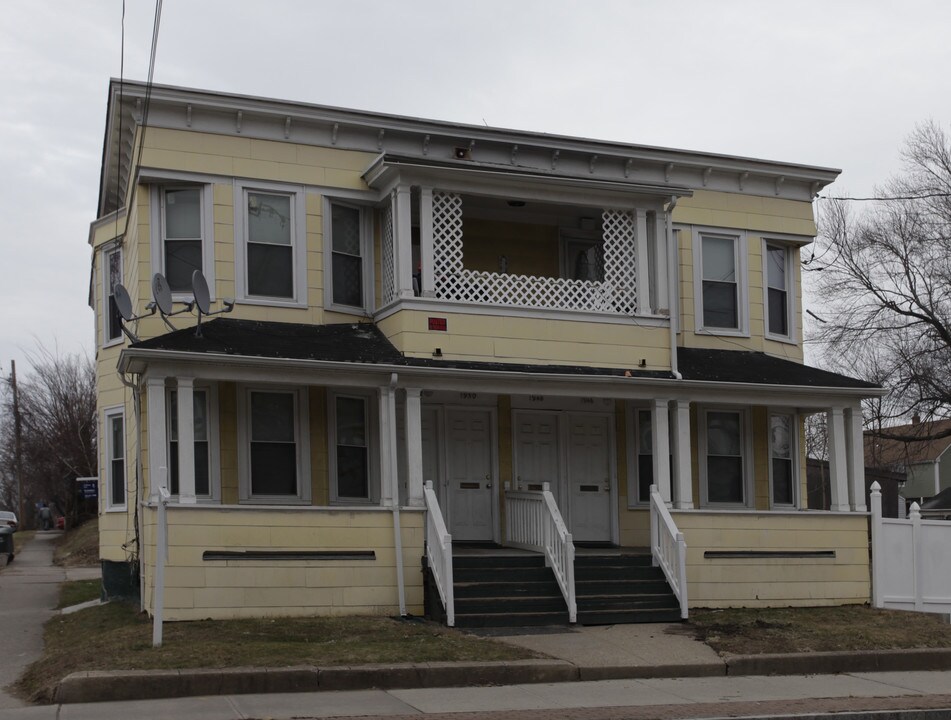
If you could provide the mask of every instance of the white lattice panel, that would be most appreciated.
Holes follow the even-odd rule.
[[[433,225],[435,281],[437,296],[444,297],[440,292],[440,285],[446,282],[448,277],[462,271],[463,267],[463,243],[462,198],[457,194],[436,190],[433,194]]]
[[[381,247],[381,305],[385,305],[393,301],[396,296],[394,246],[393,220],[392,203],[388,203],[384,208],[382,214]]]
[[[605,273],[605,283],[614,288],[613,305],[618,313],[634,315],[637,309],[636,278],[636,237],[634,212],[611,209],[604,209],[602,213],[602,227]]]
[[[505,274],[463,269],[463,243],[462,198],[457,194],[435,190],[433,197],[434,276],[436,297],[448,300],[519,307],[621,314],[634,314],[636,310],[635,226],[633,212],[604,209],[604,282]]]

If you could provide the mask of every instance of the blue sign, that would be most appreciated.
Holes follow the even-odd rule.
[[[98,480],[85,480],[80,482],[80,494],[83,499],[94,500],[98,497]]]

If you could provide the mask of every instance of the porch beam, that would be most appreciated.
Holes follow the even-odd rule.
[[[406,444],[407,476],[408,505],[412,507],[424,507],[423,493],[422,437],[421,432],[421,392],[419,388],[407,388],[405,406],[405,428]]]
[[[395,191],[395,195],[394,250],[394,255],[396,263],[396,293],[398,297],[414,297],[412,278],[411,197],[410,185],[400,184]]]
[[[195,486],[194,423],[194,378],[188,377],[177,377],[177,415],[178,435],[177,439],[178,455],[179,503],[184,504],[194,504],[196,500]]]
[[[846,439],[844,417],[844,412],[842,408],[829,408],[827,412],[827,425],[830,468],[830,510],[842,512],[849,512],[848,468],[846,448]]]
[[[852,510],[858,512],[866,512],[868,509],[865,498],[864,436],[863,431],[863,417],[861,405],[845,409],[845,417],[847,428],[847,466],[849,490],[849,502]]]
[[[652,445],[654,476],[654,483],[657,487],[666,505],[670,506],[671,502],[670,446],[669,421],[669,400],[655,398],[652,402]]]
[[[149,500],[153,503],[158,501],[160,486],[167,489],[168,481],[166,405],[165,376],[150,376],[145,380],[146,388],[148,417],[147,424],[148,448],[149,488]]]
[[[426,297],[435,297],[434,278],[434,248],[433,225],[433,187],[421,187],[420,192],[420,212],[419,216],[420,228],[420,252],[421,296]]]
[[[673,467],[672,472],[675,489],[674,496],[675,500],[674,505],[677,509],[692,509],[694,506],[692,494],[690,420],[690,405],[688,401],[678,400],[674,405],[671,416],[673,421],[671,430]]]

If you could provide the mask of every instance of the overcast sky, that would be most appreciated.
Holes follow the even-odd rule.
[[[947,129],[951,120],[951,2],[731,1],[409,0],[325,2],[321,0],[165,0],[158,42],[155,82],[463,122],[740,155],[842,168],[842,177],[825,192],[863,197],[899,169],[898,147],[917,122],[931,117]],[[9,374],[11,357],[26,371],[26,353],[39,342],[63,352],[93,352],[93,315],[87,304],[90,258],[88,228],[95,215],[109,77],[120,76],[121,0],[6,0],[0,32],[0,66],[6,68],[0,112],[0,373]],[[126,0],[124,77],[146,80],[153,23],[154,0]]]

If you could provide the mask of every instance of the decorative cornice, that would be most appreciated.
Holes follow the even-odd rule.
[[[440,159],[455,157],[456,148],[468,148],[468,161],[475,165],[516,165],[534,172],[563,177],[581,177],[639,185],[665,183],[692,188],[809,201],[840,174],[836,169],[726,155],[463,124],[154,84],[150,94],[148,116],[149,126],[281,141],[289,141],[293,127],[293,142],[378,153],[385,147],[387,153]],[[118,80],[110,85],[99,214],[114,210],[117,184],[120,198],[127,187],[129,166],[116,163],[117,136],[127,140],[143,113],[147,85],[126,80],[122,85],[123,96],[120,104]]]

